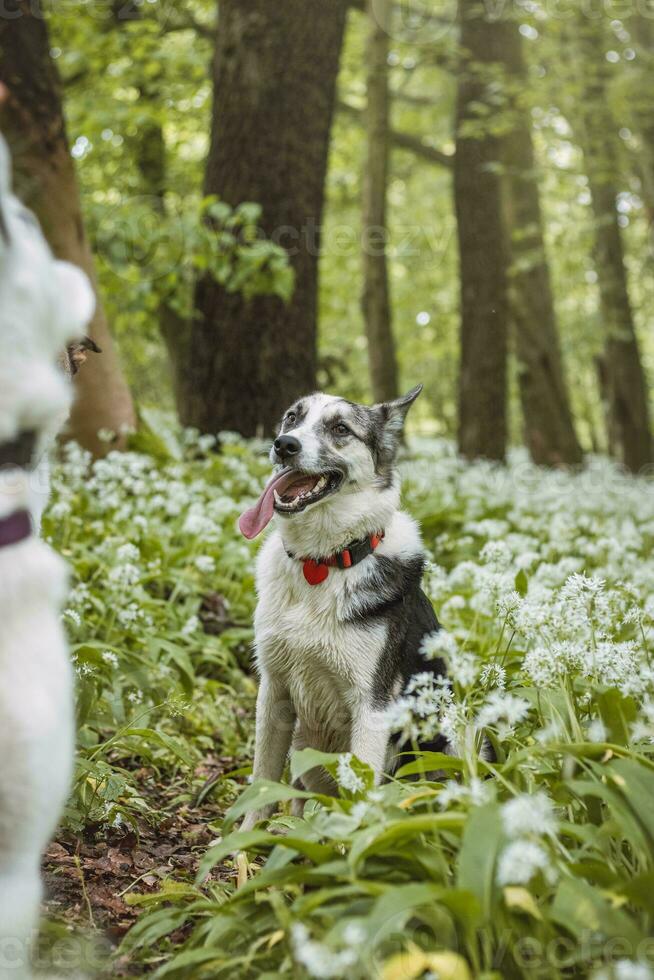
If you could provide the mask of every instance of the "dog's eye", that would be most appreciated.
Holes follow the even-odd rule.
[[[352,433],[348,426],[343,423],[337,423],[333,428],[334,434],[341,436],[346,436]]]

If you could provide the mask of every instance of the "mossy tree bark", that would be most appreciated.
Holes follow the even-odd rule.
[[[261,232],[287,249],[296,275],[295,293],[288,305],[273,295],[246,300],[241,294],[231,293],[208,277],[197,283],[194,320],[168,339],[178,351],[173,357],[176,368],[178,404],[182,421],[203,431],[234,430],[248,436],[271,432],[289,402],[315,388],[318,268],[325,181],[337,76],[347,8],[344,0],[222,0],[215,62],[212,134],[206,173],[205,194],[218,196],[232,207],[251,200],[262,205]]]
[[[545,465],[578,465],[583,457],[575,432],[564,374],[553,295],[543,233],[543,223],[529,109],[524,103],[527,75],[517,21],[508,21],[504,26],[503,56],[508,88],[508,131],[504,140],[507,215],[512,259],[509,295],[524,427],[524,438],[534,462]]]
[[[94,261],[82,218],[78,183],[69,149],[63,112],[59,77],[51,58],[47,27],[38,6],[28,0],[4,0],[4,15],[0,20],[0,77],[10,91],[10,97],[2,112],[2,126],[12,149],[17,188],[22,198],[37,216],[54,254],[77,265],[86,272],[98,293]],[[107,320],[98,296],[97,309],[88,333],[102,349],[102,355],[92,355],[75,378],[76,398],[69,424],[70,435],[97,455],[106,452],[108,444],[98,439],[98,430],[105,429],[118,433],[136,423],[132,399],[121,369]]]
[[[389,33],[392,10],[391,0],[368,0],[369,35],[367,45],[367,108],[366,113],[367,153],[363,185],[363,265],[364,283],[362,303],[368,348],[368,359],[372,393],[376,402],[394,399],[398,394],[397,360],[393,332],[387,254],[388,241],[387,194],[389,164],[390,108],[388,73]]]
[[[456,112],[456,148],[454,166],[454,192],[458,234],[461,293],[461,355],[459,389],[459,450],[468,458],[483,457],[496,460],[504,459],[507,437],[507,415],[508,251],[504,226],[500,169],[501,142],[487,124],[495,109],[492,92],[488,85],[489,75],[502,59],[503,23],[489,15],[480,0],[459,0],[460,43],[461,47]]]

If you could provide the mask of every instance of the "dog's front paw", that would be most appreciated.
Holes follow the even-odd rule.
[[[272,812],[272,806],[248,812],[242,822],[239,829],[241,831],[252,831],[259,822],[268,818]]]

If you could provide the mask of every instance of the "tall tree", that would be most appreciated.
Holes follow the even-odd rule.
[[[637,56],[630,65],[632,80],[630,95],[630,113],[640,143],[637,159],[637,166],[642,185],[642,194],[649,219],[650,231],[654,237],[654,112],[652,108],[651,91],[654,80],[654,26],[651,15],[646,17],[643,8],[637,8],[628,22],[629,29],[632,33],[637,45]]]
[[[460,54],[456,111],[456,147],[454,167],[454,191],[458,233],[461,291],[461,359],[459,389],[459,449],[465,456],[502,460],[505,454],[507,431],[506,408],[508,293],[508,251],[503,220],[501,178],[499,171],[502,145],[487,121],[495,110],[493,88],[489,83],[502,59],[503,22],[492,16],[480,0],[459,0]]]
[[[216,195],[232,207],[249,200],[262,205],[262,233],[287,248],[297,278],[294,294],[288,305],[276,296],[261,296],[248,300],[206,276],[197,284],[194,320],[174,338],[178,401],[182,421],[206,432],[229,428],[250,436],[271,430],[290,401],[315,387],[318,266],[325,181],[337,75],[348,3],[340,0],[220,0],[220,21],[214,71],[214,101],[211,142],[206,172],[205,194]]]
[[[539,173],[536,166],[529,109],[523,100],[528,81],[522,46],[522,39],[517,22],[509,20],[504,26],[504,40],[501,47],[508,86],[508,107],[507,131],[504,141],[507,213],[512,261],[510,284],[510,308],[518,366],[518,377],[526,443],[534,462],[547,465],[579,464],[583,456],[575,432],[564,375],[550,275],[543,235],[543,223],[539,190]]]
[[[367,149],[363,186],[363,263],[364,283],[362,303],[368,347],[368,360],[373,398],[379,402],[394,399],[398,393],[397,363],[393,332],[387,256],[388,231],[387,218],[387,191],[389,164],[390,110],[388,67],[390,19],[392,15],[392,0],[368,0],[369,35],[367,45],[367,104],[366,115]]]
[[[77,179],[69,149],[62,105],[59,77],[51,57],[47,28],[38,4],[25,0],[5,0],[4,15],[0,20],[0,77],[11,93],[2,114],[2,124],[12,149],[19,193],[38,217],[55,255],[79,266],[87,273],[97,291],[97,283],[91,249],[84,230]],[[77,395],[70,422],[71,435],[95,453],[106,452],[106,445],[98,437],[98,431],[105,429],[118,433],[126,426],[133,426],[135,419],[131,396],[121,370],[107,321],[98,297],[96,314],[88,332],[103,350],[102,356],[92,357],[76,377]]]
[[[581,140],[594,213],[595,257],[605,335],[603,374],[608,405],[609,427],[620,461],[635,473],[652,462],[652,442],[649,423],[648,391],[640,355],[629,291],[617,207],[619,168],[616,144],[616,128],[607,97],[608,92],[605,26],[603,19],[583,15],[578,18],[578,31],[581,101],[579,116]]]

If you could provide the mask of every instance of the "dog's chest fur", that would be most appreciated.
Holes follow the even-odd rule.
[[[257,568],[257,585],[259,601],[255,618],[256,656],[259,670],[273,677],[289,691],[300,729],[314,733],[309,740],[317,747],[333,740],[334,732],[347,734],[349,712],[356,702],[375,700],[375,689],[389,641],[390,623],[383,614],[368,615],[366,611],[372,596],[376,604],[384,601],[384,582],[380,575],[380,558],[420,558],[422,549],[416,526],[406,515],[397,512],[392,519],[384,540],[375,554],[348,570],[332,568],[327,579],[318,586],[310,586],[303,577],[302,562],[288,556],[279,530],[272,534],[261,550]]]

